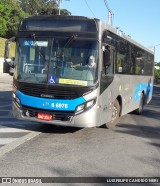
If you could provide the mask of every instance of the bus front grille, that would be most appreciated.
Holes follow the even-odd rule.
[[[33,117],[37,118],[38,114],[38,113],[42,113],[51,114],[53,116],[53,120],[66,121],[70,121],[72,116],[75,114],[73,113],[63,112],[59,112],[46,110],[36,109],[28,107],[22,106],[22,112],[23,116]]]
[[[77,93],[72,89],[74,88],[68,89],[67,89],[64,87],[54,87],[51,85],[42,85],[36,84],[32,85],[27,83],[19,83],[17,87],[22,93],[30,96],[39,97],[47,98],[52,99],[74,99],[78,97]]]

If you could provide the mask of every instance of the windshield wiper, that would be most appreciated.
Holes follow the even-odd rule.
[[[37,46],[39,50],[39,55],[45,62],[45,55],[42,50],[41,50],[39,45],[37,43],[36,37],[34,33],[32,36],[32,38],[33,38],[35,42],[35,46]]]
[[[64,48],[65,48],[71,44],[74,39],[78,37],[78,35],[76,34],[74,34],[70,37],[69,38],[64,46]]]

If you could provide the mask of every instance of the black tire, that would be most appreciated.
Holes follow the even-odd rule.
[[[138,115],[141,115],[143,113],[144,105],[144,94],[142,92],[141,95],[138,109],[137,109],[133,112]]]
[[[112,112],[112,117],[111,121],[105,124],[105,127],[109,129],[112,128],[114,128],[117,124],[119,120],[120,116],[120,106],[118,100],[116,100],[114,104],[114,108]]]

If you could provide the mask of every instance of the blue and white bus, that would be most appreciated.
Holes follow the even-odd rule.
[[[64,126],[83,127],[92,127],[104,125],[109,128],[113,127],[118,123],[119,117],[133,111],[138,114],[142,113],[144,105],[149,103],[152,97],[153,85],[153,77],[154,57],[153,52],[149,50],[129,37],[125,35],[118,30],[103,22],[97,19],[91,19],[86,17],[74,16],[33,16],[35,17],[24,18],[21,22],[16,37],[16,53],[14,66],[13,95],[13,104],[12,108],[14,117],[19,119],[45,123]]]

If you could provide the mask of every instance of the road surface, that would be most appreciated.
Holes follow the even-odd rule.
[[[130,176],[135,177],[160,177],[160,87],[154,85],[154,92],[153,99],[149,105],[145,107],[145,110],[143,116],[129,114],[121,118],[118,126],[113,129],[97,128],[88,128],[81,129],[77,128],[49,126],[45,124],[43,125],[36,123],[20,121],[13,119],[11,111],[11,102],[12,96],[11,92],[12,82],[12,77],[7,74],[0,74],[0,83],[1,87],[0,96],[0,143],[0,177],[18,177],[27,176],[44,177],[87,177],[105,177],[112,176],[110,177],[122,176],[126,177]]]

